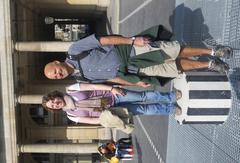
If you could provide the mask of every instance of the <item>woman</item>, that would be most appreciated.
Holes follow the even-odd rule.
[[[181,97],[181,92],[179,91],[170,92],[166,93],[162,93],[158,91],[146,91],[140,92],[132,91],[120,88],[113,87],[108,85],[98,84],[80,84],[78,83],[67,87],[67,93],[63,93],[58,91],[51,92],[43,97],[42,104],[47,110],[56,111],[62,110],[66,112],[69,119],[73,121],[78,123],[99,124],[99,117],[101,113],[100,110],[108,108],[114,106],[118,106],[125,107],[134,115],[168,115],[176,112],[177,115],[181,114],[181,109],[176,105],[176,101]]]

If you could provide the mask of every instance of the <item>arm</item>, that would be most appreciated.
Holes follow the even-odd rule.
[[[81,91],[92,90],[106,90],[111,91],[113,87],[111,85],[99,84],[89,84],[81,83],[83,84],[79,84],[80,89]]]
[[[123,79],[119,77],[115,77],[114,79],[107,80],[107,82],[118,84],[122,85],[131,86],[136,86],[136,83],[134,83],[128,82],[128,81]]]
[[[115,95],[125,95],[125,91],[120,88],[116,88],[110,85],[98,84],[91,84],[81,83],[77,83],[72,85],[71,85],[67,87],[66,86],[66,91],[67,93],[77,91],[81,91],[98,90],[110,91]]]
[[[66,91],[68,92],[75,91],[82,91],[97,90],[109,90],[109,92],[112,88],[113,87],[109,85],[99,84],[93,84],[81,83],[77,83],[66,87]]]
[[[68,119],[74,122],[79,123],[94,124],[100,124],[100,122],[99,118],[84,117],[79,117],[71,116],[67,115]]]
[[[83,117],[79,118],[78,122],[81,123],[94,124],[100,124],[100,122],[99,118],[92,118],[86,117]]]
[[[139,46],[144,46],[151,42],[150,41],[148,38],[142,37],[131,37],[115,36],[106,36],[104,37],[100,37],[99,40],[100,44],[104,46],[105,45],[118,45],[125,44],[132,45],[134,42],[134,45]]]
[[[131,86],[137,86],[141,87],[146,88],[152,85],[141,81],[139,81],[136,83],[132,83],[125,80],[121,78],[117,77],[115,78],[107,81],[110,82],[122,85]]]

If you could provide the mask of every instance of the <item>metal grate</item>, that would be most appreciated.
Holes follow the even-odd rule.
[[[240,92],[240,68],[237,66],[240,65],[240,50],[234,50],[234,57],[229,61],[225,61],[230,64],[231,69],[229,76],[232,87],[233,102],[229,117],[225,123],[221,125],[195,125],[179,126],[175,121],[173,117],[170,117],[169,122],[168,142],[167,163],[174,163],[178,162],[189,163],[236,163],[240,162]],[[176,11],[175,22],[175,29],[176,37],[180,42],[195,46],[213,46],[216,44],[222,44],[232,46],[233,48],[240,49],[240,0],[223,0],[219,1],[211,0],[200,0],[196,1],[186,0],[176,0],[176,8],[180,5],[185,6]]]

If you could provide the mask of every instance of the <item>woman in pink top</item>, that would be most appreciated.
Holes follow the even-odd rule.
[[[67,87],[67,93],[63,93],[58,91],[51,92],[43,97],[42,104],[47,110],[56,111],[62,110],[66,112],[69,119],[73,121],[78,123],[99,124],[99,120],[100,112],[102,108],[106,109],[112,106],[120,106],[125,107],[134,115],[168,115],[174,113],[181,114],[181,110],[176,103],[177,99],[181,98],[181,91],[176,91],[164,93],[157,91],[146,91],[140,92],[123,89],[101,84],[78,84],[80,83]]]

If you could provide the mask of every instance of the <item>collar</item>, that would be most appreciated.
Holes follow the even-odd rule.
[[[68,110],[74,110],[76,108],[75,103],[75,101],[68,95],[64,95],[64,98],[63,96],[66,105],[61,109],[65,111]]]
[[[80,72],[79,69],[74,68],[74,70],[73,74],[76,74]]]

